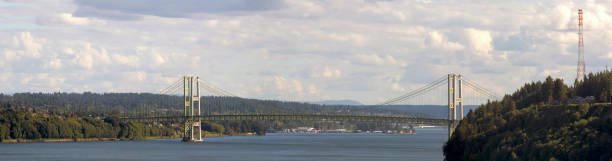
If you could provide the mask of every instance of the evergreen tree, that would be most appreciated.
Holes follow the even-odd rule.
[[[544,82],[532,82],[526,84],[511,95],[507,95],[500,101],[489,102],[480,106],[474,111],[470,111],[455,130],[454,134],[447,142],[444,147],[445,160],[449,161],[462,160],[478,161],[495,160],[501,161],[508,160],[612,160],[612,118],[612,106],[610,96],[610,87],[612,83],[612,72],[606,70],[598,73],[591,73],[581,81],[576,81],[572,87],[566,86],[561,79],[553,79],[548,76]],[[597,97],[597,101],[607,103],[579,104],[575,102],[571,104],[565,104],[573,95],[582,97],[593,96]]]

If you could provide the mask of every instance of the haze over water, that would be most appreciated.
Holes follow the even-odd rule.
[[[443,160],[442,147],[447,138],[447,130],[442,128],[434,129],[417,129],[417,135],[364,134],[284,134],[272,133],[265,136],[238,136],[209,138],[203,143],[184,143],[177,139],[130,141],[84,142],[5,144],[0,144],[0,160],[14,160],[18,161],[39,160],[60,160],[64,161],[91,160],[101,161],[108,160],[128,160],[132,161],[157,160],[218,160],[247,161],[293,160],[297,161],[318,160],[405,160],[436,161]]]

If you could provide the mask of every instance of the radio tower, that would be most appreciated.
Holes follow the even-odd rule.
[[[585,66],[584,51],[583,32],[583,14],[582,9],[579,9],[578,12],[578,17],[579,23],[578,21],[579,31],[578,33],[579,37],[579,42],[578,46],[579,48],[579,52],[577,66],[577,75],[576,79],[578,80],[582,80],[585,76]]]

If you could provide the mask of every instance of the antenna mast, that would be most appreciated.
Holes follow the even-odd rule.
[[[584,48],[583,33],[583,13],[582,9],[579,9],[578,12],[578,19],[579,33],[578,31],[579,39],[579,45],[578,43],[579,50],[577,66],[577,75],[576,79],[578,80],[582,80],[585,76],[586,75],[585,70]]]

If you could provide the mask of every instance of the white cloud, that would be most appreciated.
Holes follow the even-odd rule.
[[[392,90],[397,91],[404,92],[406,89],[402,87],[397,83],[393,83],[392,86]]]
[[[453,51],[460,50],[464,49],[464,46],[456,42],[452,42],[448,41],[446,36],[441,33],[437,31],[431,31],[433,32],[429,32],[429,36],[425,38],[425,44],[426,44],[433,48],[440,48],[446,50]]]
[[[0,13],[9,28],[0,27],[0,45],[0,92],[48,91],[55,90],[81,92],[88,89],[96,92],[119,91],[155,91],[184,74],[198,75],[228,89],[239,89],[243,91],[229,91],[249,97],[274,98],[285,96],[296,100],[353,99],[366,103],[377,103],[379,98],[390,98],[407,92],[407,87],[416,87],[451,72],[464,74],[473,80],[481,80],[499,93],[513,91],[524,82],[541,79],[548,74],[562,76],[567,80],[573,80],[577,48],[576,21],[578,8],[584,8],[587,69],[601,69],[612,60],[612,32],[611,3],[604,1],[562,1],[555,0],[510,2],[501,0],[470,2],[448,0],[434,1],[423,0],[411,1],[272,1],[268,4],[259,3],[255,6],[245,6],[245,1],[219,2],[206,2],[204,7],[188,2],[177,2],[173,10],[160,10],[166,2],[128,5],[118,1],[63,1],[33,1],[22,6],[12,5],[3,7]],[[49,82],[40,79],[55,80]]]
[[[12,75],[11,73],[0,73],[0,82],[4,82],[3,84],[7,84],[6,82],[8,82]],[[0,92],[4,93],[8,91],[4,91],[6,90],[10,87],[6,87],[1,85],[0,86],[1,87],[5,89],[1,91]]]
[[[120,54],[113,54],[111,57],[113,61],[119,64],[124,65],[135,67],[140,65],[138,57],[132,55],[128,56]]]
[[[77,65],[85,69],[91,70],[94,66],[106,66],[111,65],[111,59],[106,50],[107,49],[101,48],[97,49],[99,48],[92,47],[92,43],[83,43],[76,47],[78,47],[77,51],[74,55],[72,62]]]
[[[332,34],[327,34],[325,39],[334,40],[340,42],[351,42],[355,44],[355,45],[359,45],[365,43],[366,39],[363,35],[354,33],[343,34],[331,33]]]
[[[92,55],[88,53],[79,53],[73,60],[73,62],[77,64],[81,67],[87,69],[92,69],[93,67],[94,60]]]
[[[39,73],[37,76],[37,80],[42,82],[46,84],[50,87],[55,87],[64,83],[66,79],[67,78],[57,77],[52,77],[47,73]]]
[[[63,65],[62,61],[63,60],[55,58],[57,59],[52,59],[47,61],[44,65],[45,68],[50,69],[60,69],[64,66]]]
[[[491,34],[489,31],[470,28],[469,28],[465,30],[466,34],[466,35],[470,49],[474,52],[475,55],[489,57],[490,55],[489,51],[490,52],[493,48],[491,44],[492,43],[492,39]]]
[[[37,23],[43,25],[73,25],[78,26],[97,25],[102,25],[106,24],[106,21],[97,19],[96,18],[76,17],[69,13],[60,13],[56,14],[50,15],[45,15],[37,17]]]
[[[596,3],[591,2],[591,3],[586,4],[587,8],[584,8],[584,26],[585,30],[609,30],[609,29],[612,24],[612,17],[610,11],[609,4],[607,5],[603,5]],[[576,26],[577,22],[578,21],[576,20],[572,22],[576,22],[571,24],[572,26]],[[575,12],[574,15],[576,15]]]
[[[336,69],[328,67],[326,67],[324,68],[318,72],[311,74],[311,77],[316,78],[321,78],[319,77],[328,78],[340,78],[338,77],[342,76],[342,71],[340,69]]]
[[[285,90],[289,89],[289,85],[291,84],[288,84],[288,80],[286,78],[278,76],[275,76],[274,79],[276,85],[276,89],[279,90]]]
[[[376,54],[359,54],[355,56],[356,63],[357,62],[365,64],[378,65],[380,65],[378,66],[385,65],[398,66],[403,67],[407,66],[407,64],[404,60],[397,59],[390,55],[381,56]]]
[[[4,60],[9,61],[16,59],[17,54],[14,51],[10,50],[6,50],[6,48],[3,52],[3,54]]]
[[[46,41],[45,39],[35,38],[32,36],[30,32],[22,32],[12,37],[14,38],[13,39],[12,49],[5,50],[5,58],[9,60],[19,58],[22,56],[26,56],[32,58],[40,58],[42,46]]]
[[[301,82],[297,80],[293,80],[293,84],[294,88],[297,93],[301,93],[303,92],[303,88]]]
[[[544,77],[552,75],[556,75],[561,72],[561,71],[557,69],[551,69],[553,70],[548,69],[550,70],[545,70],[540,73],[540,75]]]
[[[161,65],[165,63],[166,63],[166,61],[164,57],[159,54],[154,54],[151,56],[153,60],[152,62],[156,65]]]
[[[612,59],[612,52],[608,52],[608,53],[609,54],[600,56],[600,58],[607,59]]]
[[[302,84],[300,81],[293,79],[293,80],[280,76],[276,76],[274,77],[274,81],[277,90],[285,93],[300,94],[304,91],[303,90]]]
[[[554,19],[549,19],[549,23],[550,21],[554,27],[559,30],[564,30],[569,28],[571,24],[569,23],[572,22],[573,15],[575,12],[572,8],[574,7],[572,6],[563,5],[559,5],[554,8],[554,9],[552,13],[548,13],[548,15],[555,15],[548,18],[552,18]]]
[[[124,81],[126,81],[132,83],[138,82],[142,82],[146,80],[147,80],[147,73],[146,73],[142,71],[137,71],[135,72],[123,72],[121,73]]]
[[[21,80],[21,84],[25,85],[29,84],[29,82],[33,79],[30,75],[29,77],[23,77]]]
[[[319,91],[316,87],[316,86],[312,84],[308,86],[308,90],[309,94],[318,94],[319,92]]]
[[[210,27],[216,27],[218,25],[219,21],[215,19],[211,20],[209,20],[207,21],[207,25]]]
[[[264,93],[263,92],[263,88],[262,87],[257,85],[258,86],[254,86],[252,90],[258,95],[263,95]]]
[[[52,76],[48,73],[37,73],[39,74],[31,75],[22,75],[22,79],[20,81],[21,84],[30,86],[28,88],[37,90],[43,92],[49,92],[59,86],[64,84],[64,83],[67,79],[63,77],[59,76]],[[44,87],[45,88],[40,88],[40,87]]]
[[[292,14],[296,14],[296,16],[301,17],[311,17],[318,16],[325,13],[325,8],[319,4],[315,1],[286,1],[288,8],[283,10],[285,13]]]

